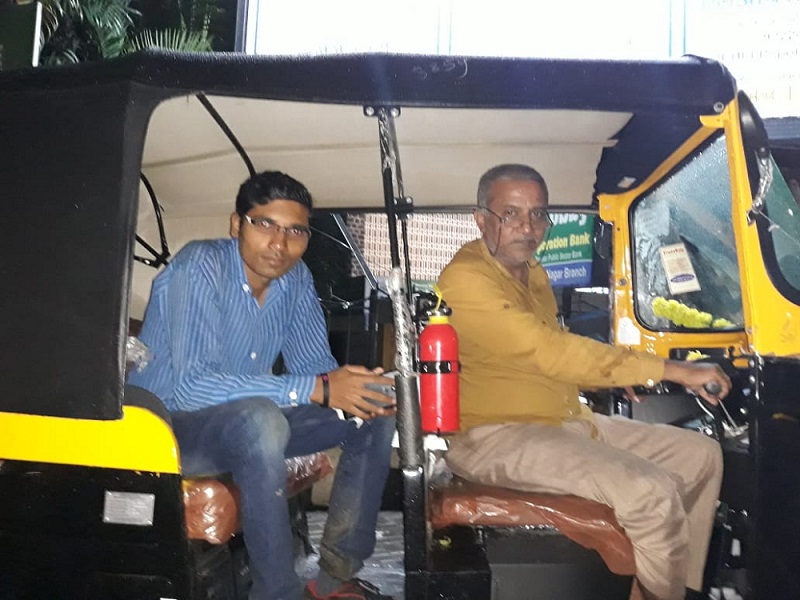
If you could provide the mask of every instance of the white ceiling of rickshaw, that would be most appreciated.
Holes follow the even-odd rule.
[[[503,162],[525,162],[540,170],[548,182],[552,205],[590,206],[597,164],[604,147],[614,144],[611,139],[631,117],[626,113],[555,110],[504,110],[403,107],[395,123],[405,195],[412,197],[415,207],[453,209],[474,207],[478,179],[486,169]],[[256,170],[279,169],[301,180],[311,190],[316,208],[380,209],[384,206],[377,118],[365,117],[360,105],[339,105],[217,97],[208,98],[246,150]],[[151,183],[163,213],[169,248],[173,254],[191,239],[225,237],[238,188],[248,176],[247,167],[228,138],[194,95],[166,100],[154,111],[145,141],[142,171]],[[131,297],[131,315],[142,317],[154,271],[136,262]],[[138,235],[159,249],[157,223],[147,191],[140,185]]]
[[[395,123],[404,191],[418,208],[467,207],[474,205],[478,178],[487,168],[506,161],[530,164],[542,172],[549,185],[552,205],[587,206],[591,203],[596,169],[603,148],[613,144],[612,138],[631,116],[627,113],[566,110],[465,109],[403,107]],[[282,170],[303,182],[311,190],[317,209],[384,207],[377,119],[364,116],[362,106],[246,99],[216,96],[208,98],[248,153],[257,171]],[[238,186],[248,177],[247,167],[229,140],[195,96],[186,96],[165,101],[154,111],[146,139],[142,167],[170,221],[225,217],[232,211]],[[150,204],[145,195],[141,196],[143,211]]]

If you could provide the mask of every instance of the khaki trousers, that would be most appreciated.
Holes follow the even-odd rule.
[[[632,542],[637,569],[637,579],[648,595],[661,600],[683,600],[686,586],[700,591],[722,475],[722,456],[718,442],[697,432],[666,425],[650,425],[624,418],[595,415],[595,422],[581,420],[565,421],[561,427],[536,424],[512,424],[480,426],[454,437],[446,457],[447,464],[456,475],[476,482],[521,490],[557,494],[570,494],[604,503],[614,509],[617,519]]]

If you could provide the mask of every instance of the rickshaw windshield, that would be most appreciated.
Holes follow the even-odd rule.
[[[767,230],[771,241],[773,245],[777,267],[780,274],[787,284],[796,292],[800,293],[800,184],[795,180],[791,180],[788,184],[781,174],[777,165],[773,163],[773,177],[771,185],[767,189],[764,202],[769,223]]]
[[[648,328],[659,331],[679,331],[689,329],[734,329],[743,327],[742,298],[731,214],[731,190],[725,138],[720,136],[651,191],[639,199],[633,206],[631,215],[635,301],[638,318]]]

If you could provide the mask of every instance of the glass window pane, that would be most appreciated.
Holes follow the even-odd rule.
[[[764,199],[766,210],[770,223],[768,230],[774,245],[776,261],[781,274],[788,284],[796,290],[800,291],[800,209],[797,204],[800,200],[800,183],[794,179],[787,183],[778,168],[773,161],[773,180]]]
[[[738,265],[731,220],[731,191],[725,139],[720,137],[635,204],[632,215],[635,308],[642,323],[651,329],[665,331],[692,329],[721,329],[742,327],[743,317]]]

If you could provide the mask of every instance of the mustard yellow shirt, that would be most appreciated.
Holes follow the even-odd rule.
[[[613,387],[644,384],[649,380],[661,380],[665,362],[657,357],[612,346],[560,329],[557,318],[557,305],[545,268],[532,261],[527,289],[510,274],[490,253],[482,240],[476,240],[463,246],[441,273],[438,283],[446,303],[454,311],[450,319],[458,334],[461,364],[461,430],[488,423],[539,422],[557,424],[566,419],[591,417],[591,413],[578,401],[579,388]]]

